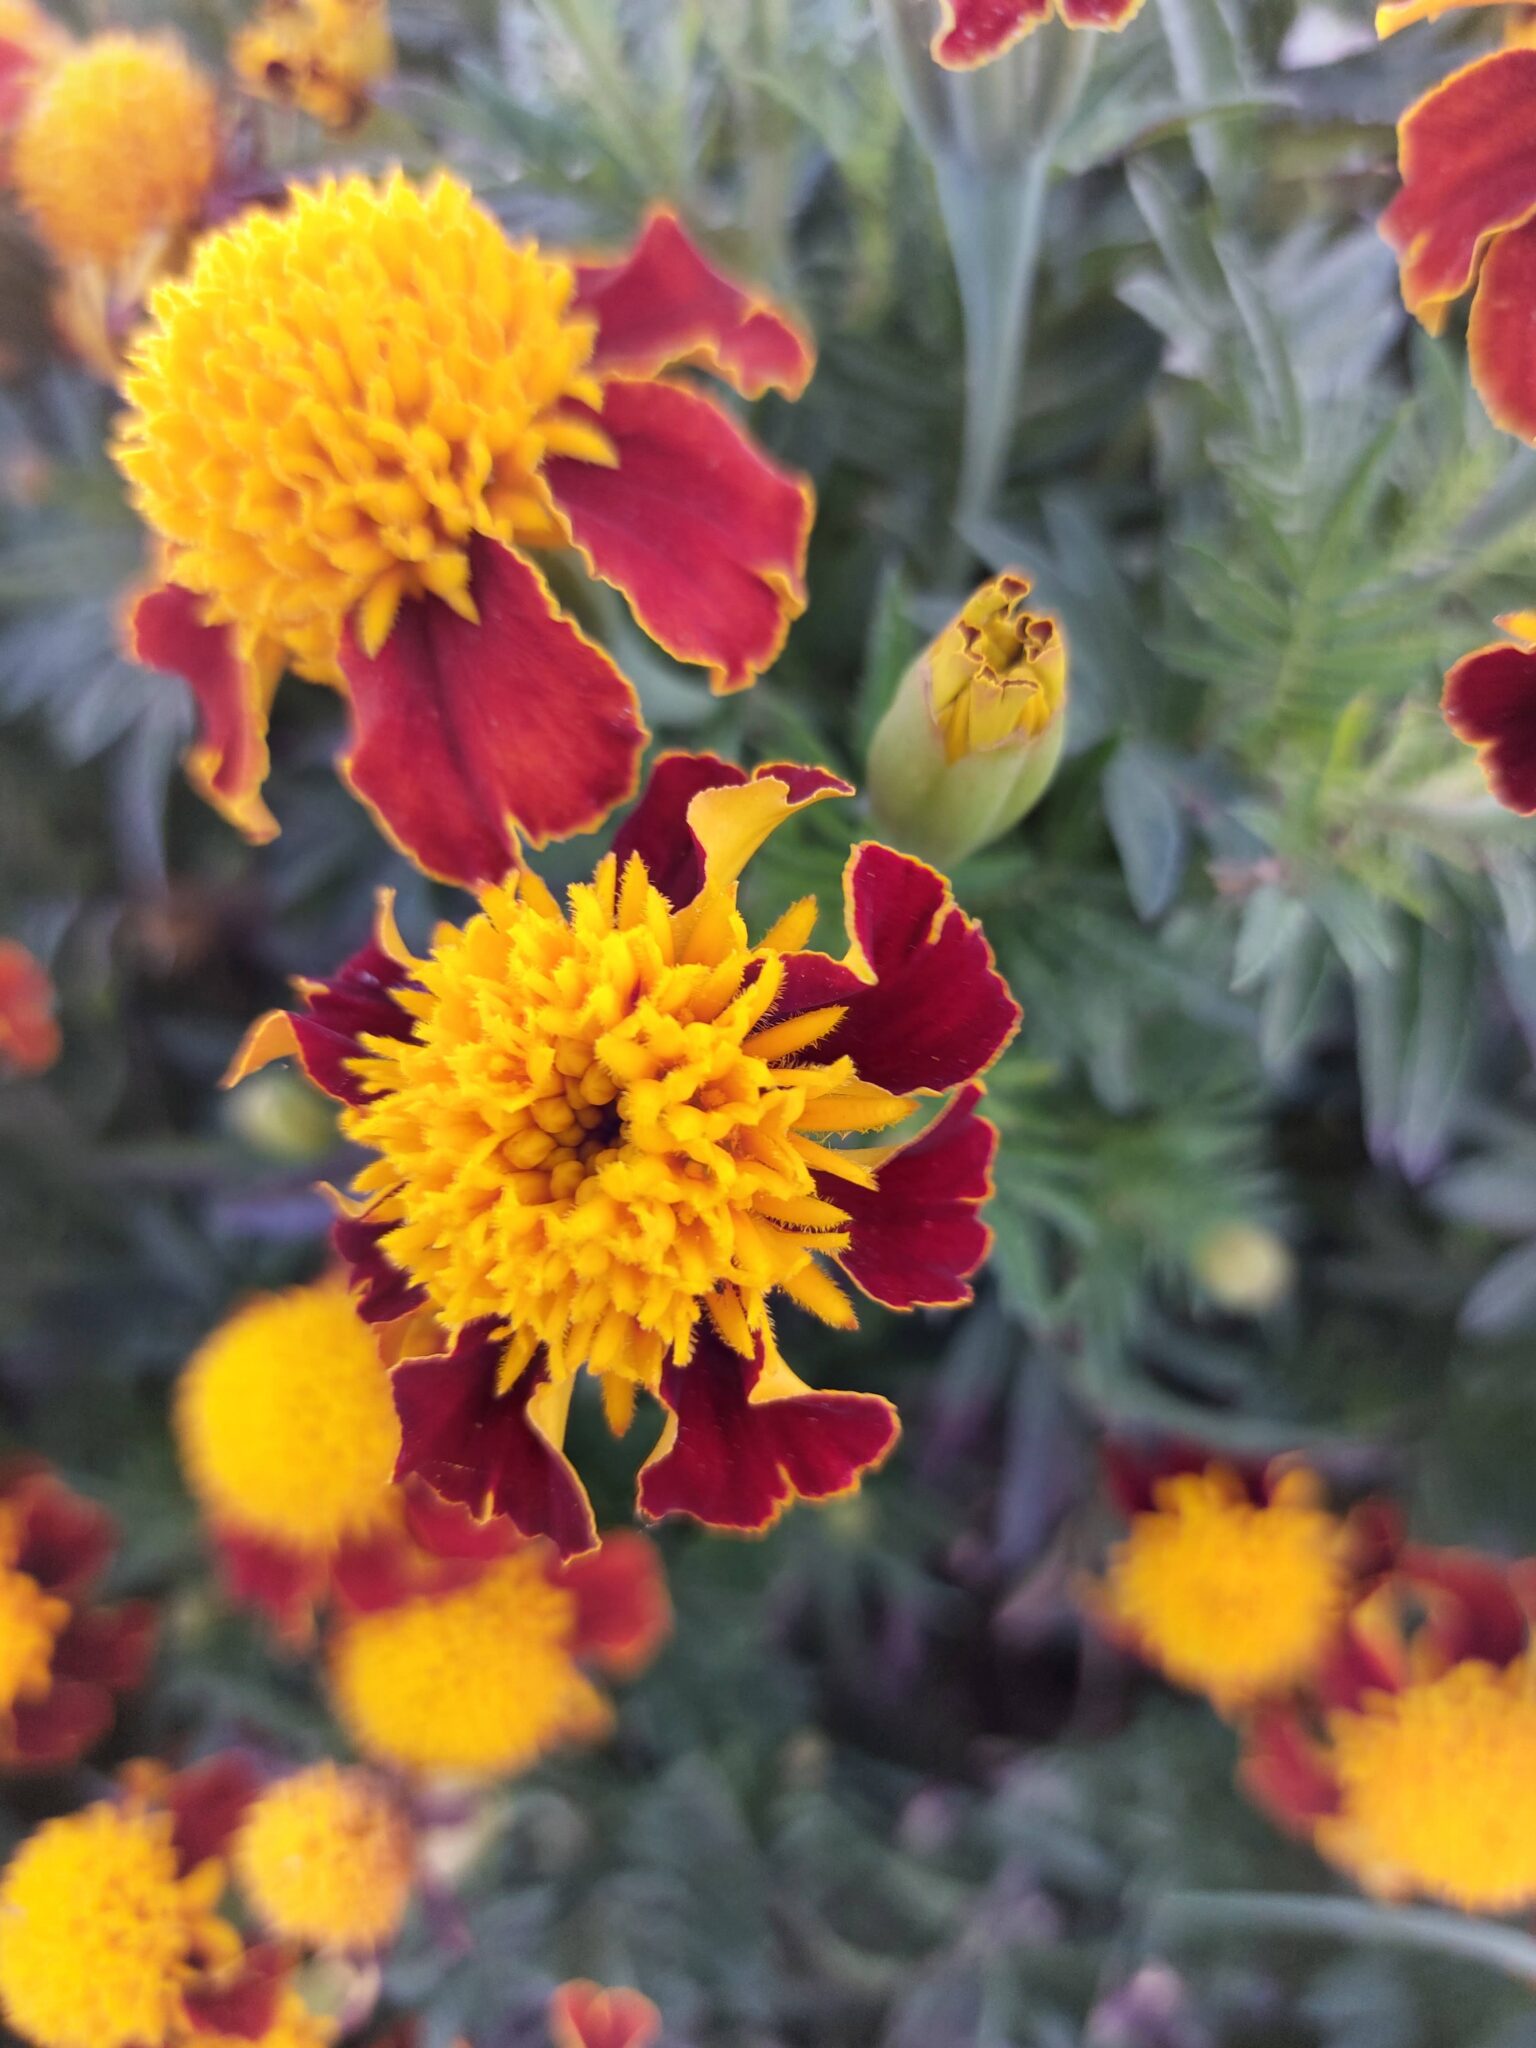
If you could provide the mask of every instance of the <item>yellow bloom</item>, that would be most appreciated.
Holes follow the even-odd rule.
[[[216,108],[212,85],[173,38],[111,33],[92,38],[56,63],[30,101],[15,140],[13,171],[18,197],[50,252],[63,264],[91,263],[110,268],[133,259],[151,237],[173,238],[191,224],[214,174],[217,153]]]
[[[187,1483],[216,1525],[308,1553],[326,1554],[343,1540],[368,1533],[386,1521],[399,1434],[387,1373],[372,1336],[340,1281],[255,1297],[207,1338],[181,1376],[174,1418]]]
[[[39,2048],[159,2048],[184,2027],[180,1996],[196,1951],[207,1943],[228,1953],[239,1946],[233,1931],[210,1917],[222,1876],[211,1863],[185,1879],[178,1875],[170,1814],[136,1812],[103,1802],[46,1823],[20,1846],[0,1882],[0,2005],[11,2028]]]
[[[312,1945],[347,1950],[374,1950],[388,1943],[399,1930],[409,1899],[413,1875],[413,1836],[400,1805],[371,1773],[326,1762],[284,1778],[267,1789],[249,1809],[234,1846],[234,1870],[250,1907],[270,1935]]]
[[[335,1709],[363,1753],[405,1769],[445,1774],[500,1775],[522,1770],[563,1741],[596,1739],[610,1726],[611,1709],[572,1658],[577,1615],[573,1595],[549,1581],[540,1549],[528,1549],[496,1562],[469,1586],[437,1597],[424,1597],[347,1620],[333,1640],[330,1673]]]
[[[0,1713],[22,1701],[43,1697],[51,1685],[54,1644],[71,1615],[69,1602],[45,1593],[34,1578],[16,1567],[21,1550],[21,1524],[15,1508],[0,1502]]]
[[[468,562],[471,536],[551,544],[565,534],[540,469],[549,453],[604,459],[602,436],[561,404],[599,402],[599,385],[586,369],[596,326],[570,313],[572,267],[509,240],[460,183],[445,176],[419,192],[397,175],[380,189],[359,177],[296,193],[283,214],[257,210],[199,244],[187,277],[158,287],[124,387],[129,409],[117,451],[139,512],[170,547],[169,575],[203,597],[206,622],[234,627],[240,657],[271,684],[286,662],[308,679],[339,685],[342,625],[357,610],[359,639],[371,654],[384,644],[402,599],[433,594],[473,621]]]
[[[231,65],[249,92],[281,104],[293,104],[326,125],[343,127],[357,120],[366,107],[369,88],[391,72],[394,57],[387,0],[265,0],[254,19],[235,38],[231,47]]]
[[[1264,1505],[1252,1501],[1233,1472],[1214,1466],[1161,1480],[1154,1488],[1155,1510],[1134,1516],[1127,1536],[1112,1552],[1105,1580],[1092,1596],[1096,1611],[1142,1655],[1176,1683],[1206,1694],[1220,1710],[1229,1711],[1302,1682],[1313,1673],[1342,1619],[1350,1592],[1344,1524],[1320,1508],[1314,1475],[1298,1470],[1284,1474]]]

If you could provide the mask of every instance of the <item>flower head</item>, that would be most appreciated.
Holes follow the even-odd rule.
[[[348,693],[356,735],[343,770],[391,834],[432,871],[465,882],[499,879],[514,858],[519,830],[536,842],[591,827],[631,790],[644,733],[628,683],[557,611],[527,551],[575,545],[595,574],[625,590],[647,631],[729,688],[748,683],[776,654],[790,618],[802,608],[809,494],[692,389],[654,377],[664,364],[701,354],[745,389],[800,387],[810,360],[795,330],[708,267],[669,215],[654,219],[628,263],[583,267],[532,242],[513,243],[459,182],[443,175],[422,191],[396,176],[381,186],[356,178],[294,193],[286,212],[254,211],[200,244],[187,277],[158,289],[125,386],[129,408],[116,451],[138,508],[165,545],[166,584],[136,606],[132,633],[141,658],[187,675],[199,697],[204,729],[189,766],[203,792],[254,837],[276,830],[261,798],[270,697],[283,666]]]
[[[1143,0],[939,0],[943,19],[930,44],[935,59],[949,70],[971,70],[995,60],[1056,14],[1070,29],[1123,30],[1140,10]]]
[[[415,1875],[412,1828],[397,1800],[374,1774],[325,1762],[279,1780],[262,1792],[249,1807],[232,1852],[236,1878],[251,1909],[268,1934],[309,1945],[345,1950],[373,1951],[390,1942],[400,1928]]]
[[[60,1032],[54,1012],[55,999],[52,981],[44,968],[27,949],[14,940],[0,939],[0,1074],[34,1075],[45,1071],[58,1059],[61,1045]]]
[[[63,264],[96,264],[109,269],[134,258],[149,238],[175,238],[192,224],[213,176],[218,152],[214,90],[174,38],[114,32],[93,37],[54,63],[31,96],[14,143],[13,172],[18,196],[48,250]]]
[[[622,1427],[641,1388],[661,1398],[672,1420],[641,1481],[642,1510],[760,1528],[794,1495],[844,1492],[894,1441],[894,1416],[874,1396],[809,1394],[776,1351],[769,1302],[780,1295],[837,1327],[853,1325],[856,1311],[834,1272],[894,1308],[962,1303],[988,1239],[975,1211],[986,1194],[993,1133],[975,1114],[978,1075],[1012,1034],[1018,1015],[979,932],[931,869],[876,845],[857,848],[845,873],[850,949],[841,962],[805,950],[816,912],[807,898],[754,941],[737,906],[738,878],[750,855],[793,810],[847,788],[822,771],[776,766],[749,777],[715,760],[672,757],[590,882],[572,887],[565,908],[529,873],[489,891],[464,929],[440,928],[428,959],[406,955],[391,927],[310,1000],[310,1016],[263,1020],[235,1071],[297,1049],[312,1078],[342,1099],[346,1133],[376,1155],[356,1183],[364,1210],[337,1241],[373,1291],[366,1313],[391,1316],[426,1298],[455,1342],[449,1355],[402,1364],[394,1380],[405,1432],[401,1465],[481,1514],[491,1508],[575,1551],[593,1541],[590,1511],[556,1448],[573,1375],[585,1369],[601,1380],[611,1421]],[[905,1120],[921,1096],[960,1089],[948,1109],[907,1145],[846,1145]]]
[[[231,46],[231,65],[249,92],[283,105],[292,104],[328,126],[345,127],[356,122],[367,108],[369,89],[390,74],[394,59],[387,0],[265,0],[254,18],[238,33]]]

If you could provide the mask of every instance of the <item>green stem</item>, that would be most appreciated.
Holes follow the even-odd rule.
[[[1522,1929],[1438,1909],[1386,1907],[1358,1900],[1309,1895],[1192,1892],[1170,1892],[1153,1904],[1147,1921],[1147,1945],[1156,1949],[1181,1937],[1249,1930],[1427,1950],[1482,1963],[1527,1986],[1536,1985],[1536,1940]]]

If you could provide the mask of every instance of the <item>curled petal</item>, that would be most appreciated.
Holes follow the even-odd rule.
[[[670,1412],[663,1435],[640,1475],[639,1508],[651,1520],[679,1513],[713,1527],[760,1533],[796,1498],[822,1500],[852,1491],[891,1452],[900,1431],[892,1404],[872,1394],[810,1391],[776,1360],[766,1364],[760,1339],[756,1359],[748,1360],[728,1348],[712,1329],[703,1328],[687,1365],[669,1364],[663,1371],[661,1396]]]
[[[617,1677],[626,1677],[644,1668],[671,1630],[672,1612],[665,1576],[654,1543],[637,1532],[622,1531],[606,1536],[596,1550],[557,1567],[552,1576],[575,1596],[577,1607],[575,1654]]]
[[[940,0],[944,19],[930,46],[937,62],[949,69],[973,69],[992,61],[1050,17],[1053,0]]]
[[[1481,767],[1493,794],[1504,806],[1526,817],[1536,812],[1536,650],[1497,642],[1461,658],[1447,674],[1441,710],[1454,734],[1477,750]]]
[[[637,1991],[626,1987],[607,1989],[585,1979],[562,1984],[551,1997],[548,2018],[553,2048],[650,2048],[662,2031],[661,2015],[653,2003]]]
[[[592,358],[593,370],[647,378],[676,362],[697,362],[714,370],[746,397],[755,398],[772,387],[794,398],[805,388],[814,367],[814,349],[805,333],[766,299],[753,295],[713,267],[669,210],[659,208],[649,216],[632,251],[622,262],[577,265],[576,307],[597,318],[598,330]]]
[[[175,1847],[182,1872],[190,1872],[211,1858],[222,1857],[247,1808],[261,1788],[260,1777],[250,1760],[239,1752],[228,1752],[176,1773],[166,1783],[163,1800],[173,1814]]]
[[[536,845],[593,828],[633,792],[646,735],[631,687],[608,657],[559,613],[541,576],[517,555],[480,536],[470,544],[471,588],[479,619],[473,624],[436,597],[405,602],[378,654],[369,656],[349,626],[340,655],[352,699],[356,738],[342,771],[387,834],[430,874],[467,886],[498,880],[517,862],[519,833]]]
[[[592,573],[621,590],[646,632],[677,659],[707,667],[715,690],[745,688],[774,660],[806,601],[804,568],[814,503],[809,482],[768,459],[716,406],[678,384],[613,377],[604,386],[600,426],[618,456],[613,468],[561,456],[546,463],[546,475],[555,500]]]
[[[165,585],[139,598],[128,615],[128,645],[133,658],[144,665],[180,676],[192,690],[199,717],[199,735],[186,757],[186,773],[199,793],[251,841],[262,844],[276,836],[279,827],[261,797],[269,765],[267,731],[272,701],[281,672],[276,662],[259,667],[239,657],[232,628],[203,624],[198,597],[176,585]]]
[[[1533,346],[1533,317],[1536,311],[1536,223],[1529,221],[1494,238],[1484,260],[1468,326],[1468,359],[1473,383],[1494,425],[1529,441],[1536,441],[1536,350]]]
[[[1424,1635],[1436,1671],[1464,1660],[1475,1659],[1499,1665],[1511,1664],[1526,1648],[1532,1622],[1507,1564],[1471,1551],[1412,1545],[1404,1547],[1399,1566],[1400,1578],[1425,1613]]]
[[[1331,1771],[1326,1750],[1315,1740],[1294,1703],[1261,1706],[1248,1723],[1239,1773],[1244,1792],[1285,1832],[1309,1838],[1316,1822],[1337,1812],[1340,1801],[1339,1787]]]
[[[1536,211],[1536,50],[1511,48],[1486,56],[1455,72],[1411,107],[1399,126],[1399,163],[1403,187],[1381,218],[1380,231],[1399,256],[1404,303],[1432,333],[1443,325],[1447,306],[1471,285],[1488,239],[1522,223]]]
[[[332,1242],[339,1256],[348,1264],[360,1318],[367,1323],[392,1323],[424,1306],[427,1293],[389,1260],[382,1248],[382,1240],[392,1226],[362,1218],[343,1217],[332,1226]]]
[[[46,970],[23,945],[13,940],[0,939],[0,1073],[41,1074],[55,1063],[61,1050],[61,1033],[54,1013],[55,995],[52,981]]]
[[[112,1694],[105,1685],[59,1677],[41,1699],[17,1701],[0,1726],[0,1760],[13,1769],[48,1770],[78,1760],[105,1735],[115,1718]]]
[[[641,797],[615,836],[614,849],[621,864],[633,853],[640,853],[649,877],[677,909],[695,900],[707,878],[722,884],[732,881],[775,829],[799,809],[827,797],[853,795],[853,785],[825,770],[784,763],[762,764],[750,773],[715,756],[677,753],[658,758]]]

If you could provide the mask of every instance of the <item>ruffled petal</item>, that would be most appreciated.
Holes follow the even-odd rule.
[[[621,1531],[606,1536],[595,1551],[554,1568],[553,1578],[575,1597],[577,1608],[575,1654],[614,1676],[626,1677],[645,1667],[672,1628],[672,1610],[665,1577],[655,1545],[643,1534]]]
[[[664,1367],[660,1395],[670,1412],[662,1437],[640,1474],[638,1506],[648,1520],[681,1514],[712,1527],[760,1533],[796,1498],[823,1500],[855,1490],[865,1473],[881,1464],[898,1439],[900,1424],[891,1403],[870,1394],[812,1391],[776,1360],[766,1373],[761,1341],[756,1359],[743,1359],[707,1327],[700,1329],[689,1364]]]
[[[848,1248],[836,1257],[841,1269],[871,1298],[895,1309],[960,1306],[973,1298],[968,1281],[987,1255],[991,1235],[976,1212],[992,1192],[990,1170],[997,1143],[996,1127],[974,1112],[983,1091],[973,1084],[960,1092],[946,1110],[913,1141],[890,1151],[878,1166],[876,1189],[866,1189],[831,1173],[815,1175],[818,1194],[844,1210],[851,1219]]]
[[[281,672],[274,663],[261,670],[239,657],[232,628],[203,624],[198,597],[176,585],[165,585],[139,598],[128,613],[128,645],[133,658],[143,665],[178,675],[190,685],[198,711],[200,734],[185,758],[186,773],[198,792],[252,842],[261,844],[275,837],[279,828],[260,795],[269,769],[267,731],[272,701]]]
[[[1497,236],[1488,249],[1479,278],[1468,327],[1468,361],[1473,384],[1495,426],[1529,441],[1536,441],[1536,351],[1532,345],[1532,310],[1536,303],[1536,222],[1531,221]]]
[[[698,363],[712,369],[746,397],[753,399],[772,387],[794,398],[803,390],[814,368],[814,350],[806,333],[764,297],[750,293],[714,267],[688,236],[674,213],[664,208],[651,212],[631,253],[618,263],[577,265],[576,308],[597,317],[598,330],[591,363],[594,372],[649,377],[677,362]]]
[[[472,624],[438,598],[406,601],[378,654],[367,655],[349,626],[340,655],[353,706],[356,738],[342,771],[388,835],[431,875],[467,886],[499,880],[517,862],[519,834],[537,845],[593,828],[633,792],[646,736],[632,688],[607,656],[559,612],[539,572],[501,545],[478,536],[471,544],[471,589],[480,620]]]
[[[554,2048],[650,2048],[661,2034],[662,2017],[653,2003],[637,1991],[626,1987],[607,1989],[585,1979],[560,1985],[551,1997],[548,2014],[549,2029]]]
[[[427,1292],[387,1258],[381,1242],[392,1226],[363,1217],[343,1218],[332,1226],[332,1242],[337,1253],[348,1265],[359,1317],[366,1323],[394,1323],[425,1305]]]
[[[547,462],[545,472],[554,499],[592,573],[622,591],[645,631],[676,658],[708,668],[712,687],[725,692],[748,686],[776,657],[806,601],[805,560],[814,503],[809,481],[769,460],[715,405],[675,383],[614,377],[604,387],[600,427],[618,455],[614,468],[560,456]]]
[[[933,58],[948,69],[973,69],[992,61],[1050,17],[1053,0],[940,0],[944,20],[931,42]]]
[[[598,1540],[589,1500],[571,1464],[542,1428],[534,1404],[547,1376],[542,1350],[505,1391],[497,1391],[504,1348],[492,1318],[467,1325],[446,1355],[405,1361],[391,1376],[403,1434],[396,1479],[415,1474],[446,1500],[466,1506],[477,1516],[504,1515],[524,1537],[547,1536],[564,1558],[590,1551]]]
[[[1536,650],[1497,642],[1465,656],[1448,672],[1442,699],[1442,711],[1453,733],[1477,750],[1483,773],[1495,798],[1509,809],[1525,816],[1536,814]]]
[[[634,853],[640,854],[652,882],[678,910],[695,900],[708,876],[721,885],[733,879],[776,828],[802,807],[830,796],[853,796],[854,786],[826,770],[785,763],[763,764],[750,773],[713,755],[663,754],[654,764],[641,797],[616,834],[613,847],[621,865]],[[695,809],[695,798],[707,798]]]

